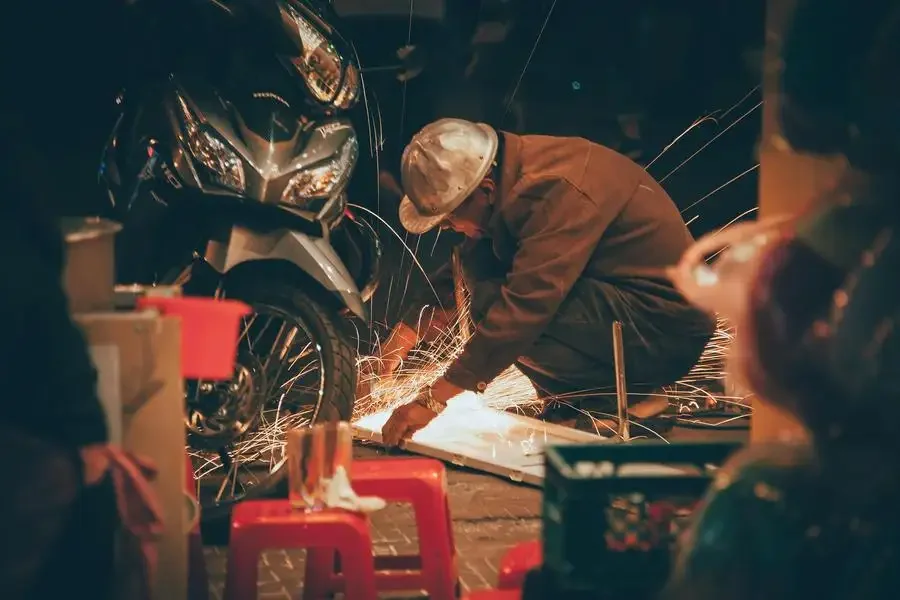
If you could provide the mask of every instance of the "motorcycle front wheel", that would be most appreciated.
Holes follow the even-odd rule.
[[[357,351],[346,335],[340,314],[291,285],[275,281],[263,270],[258,277],[243,277],[232,285],[226,284],[224,296],[246,302],[254,310],[242,325],[234,380],[227,382],[188,382],[186,416],[189,446],[203,521],[210,522],[227,516],[234,504],[243,500],[270,496],[286,476],[285,432],[316,423],[350,420],[354,408],[357,373]]]

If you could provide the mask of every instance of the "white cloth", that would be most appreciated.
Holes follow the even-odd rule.
[[[326,485],[324,504],[328,508],[337,508],[353,512],[370,513],[383,509],[386,505],[386,500],[373,496],[358,496],[353,489],[347,471],[342,467],[338,467],[330,481]]]

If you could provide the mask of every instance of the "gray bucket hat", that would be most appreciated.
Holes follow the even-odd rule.
[[[441,119],[426,126],[414,136],[404,151],[401,164],[401,181],[406,194],[400,204],[399,217],[404,229],[415,234],[422,234],[432,229],[457,208],[473,193],[492,168],[498,150],[498,134],[494,129],[485,124],[456,119]]]

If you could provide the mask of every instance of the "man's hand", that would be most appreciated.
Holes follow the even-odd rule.
[[[404,441],[411,438],[415,433],[429,424],[440,413],[429,406],[435,404],[445,408],[448,401],[465,390],[454,385],[442,377],[429,389],[422,390],[413,401],[396,408],[382,430],[382,442],[389,447],[398,446]]]

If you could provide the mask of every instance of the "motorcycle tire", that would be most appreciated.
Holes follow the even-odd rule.
[[[317,422],[349,421],[352,416],[356,397],[357,363],[357,352],[354,345],[349,340],[340,321],[344,318],[292,285],[254,279],[243,280],[237,286],[225,288],[227,297],[245,302],[254,309],[258,307],[272,307],[293,316],[308,328],[310,332],[321,344],[327,384],[317,412]]]
[[[224,296],[247,303],[256,312],[268,308],[289,315],[299,321],[318,342],[321,347],[321,357],[325,372],[324,392],[314,413],[314,423],[349,421],[352,416],[356,395],[357,367],[357,351],[346,335],[340,321],[343,317],[292,285],[273,281],[268,272],[262,270],[258,277],[248,273],[231,283],[226,280]],[[230,515],[231,508],[240,501],[269,497],[283,492],[282,483],[288,474],[285,464],[264,480],[250,488],[240,500],[211,506],[202,506],[201,520],[205,523],[218,521]]]

